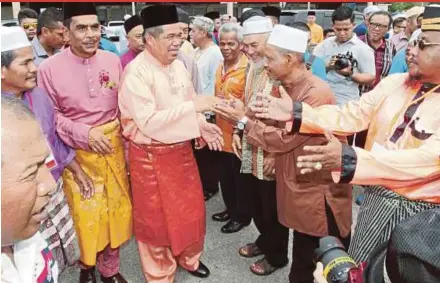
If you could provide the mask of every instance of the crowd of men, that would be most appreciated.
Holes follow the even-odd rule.
[[[81,269],[79,282],[96,282],[96,267],[102,282],[128,282],[120,272],[120,247],[134,236],[140,257],[143,274],[147,282],[173,282],[178,265],[196,277],[207,278],[211,270],[201,261],[206,233],[206,202],[220,190],[226,209],[211,216],[214,221],[227,223],[220,228],[222,233],[236,233],[254,222],[260,236],[236,250],[243,258],[259,257],[249,268],[253,274],[266,276],[288,265],[289,229],[294,231],[289,282],[314,282],[315,252],[323,236],[337,236],[356,263],[364,263],[375,248],[389,241],[395,227],[404,220],[424,211],[440,209],[440,78],[437,70],[440,66],[440,6],[414,7],[394,20],[389,13],[374,6],[366,8],[364,28],[355,26],[353,10],[345,6],[338,7],[332,14],[333,29],[324,31],[317,23],[315,12],[309,12],[307,22],[280,23],[280,9],[271,6],[245,11],[239,19],[213,12],[191,19],[183,9],[169,4],[152,5],[125,19],[126,51],[119,57],[103,44],[96,6],[92,3],[64,3],[62,11],[49,7],[39,15],[28,8],[19,13],[20,27],[1,27],[2,157],[2,282],[58,282],[58,276],[69,266],[76,265]],[[361,205],[355,232],[352,236],[352,188],[354,184],[364,186],[365,198]],[[436,278],[440,269],[440,262],[426,260],[432,266],[423,272]],[[425,264],[425,257],[420,256],[417,263]],[[315,277],[323,275],[319,265]]]

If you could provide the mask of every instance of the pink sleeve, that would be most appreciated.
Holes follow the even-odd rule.
[[[49,71],[44,69],[45,68],[40,68],[38,72],[38,86],[46,90],[54,105],[55,119],[56,123],[56,127],[59,137],[68,145],[73,148],[78,149],[90,150],[88,142],[89,132],[92,126],[82,123],[73,121],[63,115],[63,114],[60,110],[60,106],[57,100],[57,93],[52,84],[52,81],[49,74]]]

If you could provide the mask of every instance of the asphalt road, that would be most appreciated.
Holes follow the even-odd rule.
[[[261,277],[255,275],[249,271],[249,266],[259,258],[246,259],[238,255],[238,250],[241,246],[254,241],[259,234],[253,224],[234,234],[225,235],[220,232],[221,224],[211,220],[211,214],[222,211],[224,206],[221,196],[218,194],[206,203],[207,212],[207,231],[205,243],[205,249],[201,260],[211,269],[211,276],[205,279],[200,279],[192,276],[179,267],[175,280],[176,283],[196,283],[200,282],[207,283],[281,283],[288,282],[288,276],[290,269],[290,264],[286,267],[277,271],[269,276]],[[142,273],[137,248],[135,243],[132,239],[128,244],[123,247],[121,251],[121,272],[128,281],[134,283],[138,283],[145,282]],[[59,282],[64,283],[77,283],[79,279],[79,269],[76,267],[71,267],[64,272],[61,276]],[[353,201],[353,217],[355,223],[358,211],[358,207]],[[291,231],[289,245],[289,259],[292,243],[292,233]],[[358,194],[358,190],[355,189],[354,200]],[[99,278],[98,272],[96,277]]]

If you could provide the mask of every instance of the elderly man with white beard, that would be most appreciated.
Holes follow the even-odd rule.
[[[279,123],[269,125],[266,120],[256,120],[250,112],[246,113],[244,107],[236,103],[235,108],[218,106],[219,111],[234,121],[238,121],[238,127],[243,129],[249,142],[269,152],[277,154],[275,158],[276,188],[276,198],[279,221],[284,225],[294,230],[294,241],[292,251],[292,264],[288,282],[313,282],[314,256],[314,251],[318,246],[320,237],[327,236],[334,236],[339,238],[348,249],[350,240],[351,214],[351,192],[348,185],[338,185],[332,183],[330,171],[323,171],[308,177],[301,176],[294,161],[296,156],[302,154],[304,145],[315,145],[325,143],[325,138],[321,135],[290,135],[283,129],[285,124]],[[307,33],[300,30],[276,24],[267,42],[265,49],[265,61],[264,66],[269,78],[280,82],[283,87],[272,87],[272,94],[278,95],[257,94],[256,96],[272,99],[277,96],[287,97],[297,101],[303,101],[315,106],[335,103],[335,98],[327,84],[322,80],[312,75],[307,69],[304,59],[308,37]]]
[[[241,174],[242,185],[240,190],[249,190],[247,203],[249,207],[240,206],[239,210],[248,209],[260,234],[256,241],[240,248],[239,254],[244,257],[254,257],[263,255],[264,257],[252,264],[249,270],[258,275],[268,275],[280,268],[285,266],[288,262],[287,254],[288,244],[288,228],[279,223],[277,213],[276,186],[274,175],[275,155],[269,153],[257,144],[251,145],[248,141],[247,133],[236,130],[233,136],[233,151],[242,161]],[[270,19],[258,16],[254,16],[243,23],[243,39],[244,51],[251,61],[247,76],[244,100],[245,106],[254,101],[256,93],[263,93],[267,95],[273,95],[273,90],[277,88],[264,69],[263,61],[266,43],[273,27]],[[224,115],[220,110],[217,114]],[[238,121],[233,121],[234,126]]]

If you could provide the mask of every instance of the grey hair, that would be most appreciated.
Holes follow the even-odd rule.
[[[11,50],[7,51],[1,52],[1,67],[5,67],[8,68],[15,59],[16,58],[16,54],[15,54],[14,50]]]
[[[164,31],[164,30],[163,26],[155,26],[157,27],[152,27],[144,29],[143,34],[143,41],[144,45],[146,43],[146,39],[145,39],[147,34],[150,35],[155,38],[159,37]]]
[[[240,44],[243,40],[243,27],[241,26],[237,23],[227,23],[223,25],[222,25],[219,31],[219,40],[221,37],[222,33],[224,33],[235,32],[238,41]]]
[[[193,25],[202,30],[207,32],[207,36],[210,37],[211,37],[213,32],[214,32],[214,23],[210,18],[204,17],[196,17],[193,22]]]

